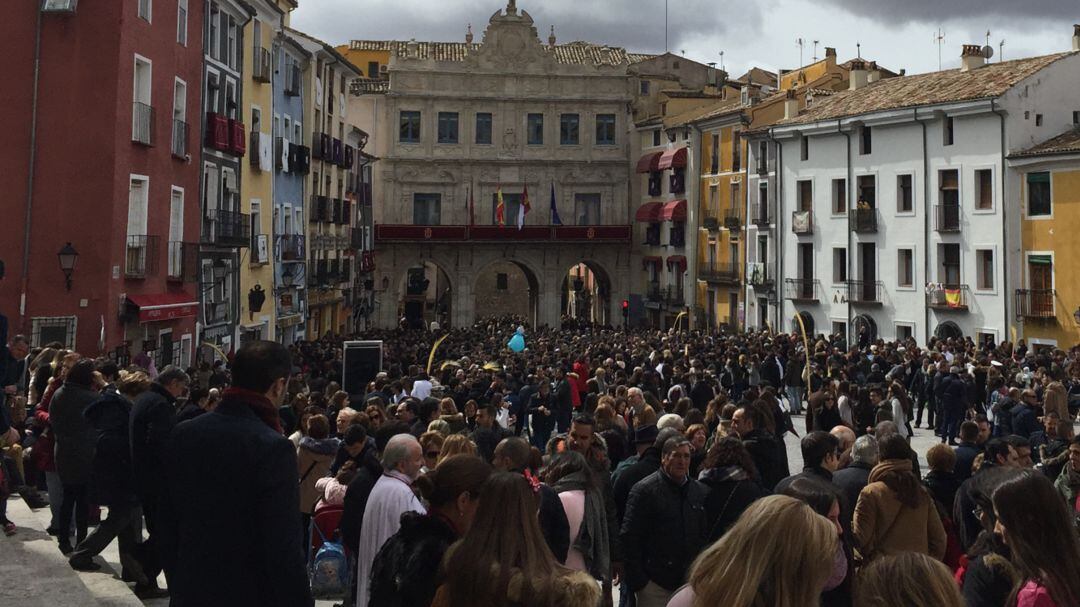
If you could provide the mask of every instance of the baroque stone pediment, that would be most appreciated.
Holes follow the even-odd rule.
[[[517,11],[516,2],[511,1],[505,11],[495,11],[483,36],[483,42],[477,51],[470,53],[465,62],[468,67],[483,69],[512,69],[517,71],[538,72],[552,71],[557,68],[557,63],[551,54],[544,49],[540,40],[532,18],[527,11]]]

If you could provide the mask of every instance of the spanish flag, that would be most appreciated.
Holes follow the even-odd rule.
[[[961,293],[959,289],[952,289],[946,288],[944,290],[947,307],[952,308],[959,308],[961,305]]]
[[[496,198],[497,196],[496,213],[496,220],[497,224],[500,228],[505,226],[505,207],[501,185],[497,188]]]
[[[525,221],[525,216],[530,212],[531,208],[528,195],[527,186],[525,184],[523,192],[522,201],[520,205],[517,220],[517,226],[520,231],[522,229]]]

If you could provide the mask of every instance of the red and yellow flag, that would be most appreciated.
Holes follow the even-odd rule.
[[[500,228],[505,226],[505,207],[502,190],[500,185],[497,190],[496,219],[497,224]]]
[[[522,229],[525,221],[525,216],[530,212],[531,208],[528,195],[527,185],[524,187],[522,201],[519,207],[517,222],[517,226],[520,231]]]

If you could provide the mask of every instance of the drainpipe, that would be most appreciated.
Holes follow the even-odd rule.
[[[773,206],[776,210],[774,214],[776,224],[775,241],[770,249],[775,249],[774,255],[777,261],[773,281],[776,300],[776,315],[773,328],[776,333],[782,332],[782,320],[784,316],[784,297],[781,291],[783,287],[782,277],[784,247],[782,246],[783,222],[784,217],[782,200],[783,184],[783,146],[779,145],[773,134],[773,129],[769,129],[768,141],[772,143],[776,152],[776,161],[774,175],[776,185],[775,202]]]
[[[846,279],[845,288],[847,292],[846,299],[846,309],[847,327],[845,333],[849,335],[845,345],[851,346],[852,314],[852,306],[849,286],[851,281],[853,260],[855,251],[853,249],[854,240],[850,218],[851,200],[856,187],[854,179],[851,155],[851,133],[842,129],[841,120],[837,119],[837,132],[843,134],[846,139],[846,174],[845,210],[847,229],[847,253],[845,261],[846,265]]]
[[[744,278],[741,294],[743,302],[744,317],[740,329],[745,330],[748,324],[747,319],[749,311],[748,288],[745,282],[749,246],[748,231],[750,211],[750,201],[751,197],[749,183],[749,161],[750,143],[744,135],[739,142],[746,141],[746,154],[739,150],[742,158],[744,175],[743,180],[744,213],[743,224],[742,250],[739,271]],[[748,127],[751,121],[746,121]]]
[[[693,135],[688,144],[688,163],[693,162],[694,166],[694,180],[690,184],[686,184],[688,204],[688,218],[687,225],[691,224],[689,214],[694,213],[693,230],[687,230],[684,226],[684,242],[689,240],[687,253],[693,252],[687,255],[687,274],[690,279],[692,305],[687,306],[688,317],[686,326],[691,330],[697,329],[696,307],[698,288],[698,277],[699,228],[701,219],[698,215],[699,206],[701,173],[697,166],[703,166],[703,161],[697,156],[689,154],[696,142],[700,157],[704,152],[703,147],[702,130],[696,125],[691,125]],[[709,301],[708,306],[715,306],[714,302]],[[684,293],[686,292],[684,282]]]
[[[999,264],[1003,268],[1002,283],[1002,298],[1003,326],[1005,330],[1009,329],[1011,323],[1015,329],[1016,322],[1010,320],[1009,311],[1009,283],[1008,266],[1004,262],[1008,254],[1007,241],[1008,243],[1007,221],[1002,221],[1002,246],[1001,250],[1002,260]],[[1000,127],[1000,158],[1001,192],[1000,196],[1001,204],[1001,211],[1004,218],[1005,214],[1006,185],[1006,158],[1007,154],[1006,145],[1005,113],[996,107],[996,99],[991,99],[991,111],[999,117]],[[1003,335],[1002,338],[1012,337]]]
[[[40,56],[42,23],[43,15],[41,10],[37,10],[35,41],[30,135],[29,156],[27,180],[27,192],[25,208],[24,242],[23,251],[20,301],[19,305],[20,329],[26,331],[26,303],[28,287],[33,199],[36,150],[36,135],[38,100],[40,68]]]
[[[923,167],[924,205],[924,281],[928,284],[930,273],[930,217],[932,208],[930,194],[929,163],[927,137],[927,126],[925,121],[920,119],[917,109],[913,109],[913,120],[922,126]],[[924,343],[928,343],[931,335],[930,320],[930,308],[926,301],[925,288],[923,305],[924,319]]]

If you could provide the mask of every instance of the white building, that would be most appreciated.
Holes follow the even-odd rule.
[[[986,64],[978,46],[964,46],[961,69],[874,81],[865,65],[853,64],[849,90],[819,100],[809,108],[769,129],[769,138],[777,147],[775,163],[780,211],[775,219],[780,246],[777,263],[783,274],[778,330],[790,330],[798,313],[813,333],[839,333],[889,339],[912,337],[923,343],[933,336],[969,336],[975,339],[1008,339],[1014,312],[1010,295],[1019,282],[1019,266],[1002,262],[1020,253],[1020,181],[1004,169],[1006,156],[1067,129],[1080,105],[1076,93],[1080,77],[1080,56],[1075,52]]]

